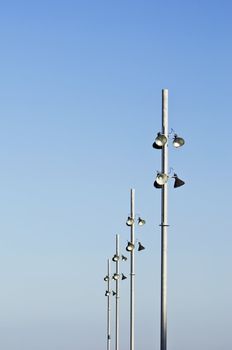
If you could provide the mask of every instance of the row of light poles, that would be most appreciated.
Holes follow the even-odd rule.
[[[123,255],[120,255],[119,246],[119,236],[117,233],[116,238],[116,252],[112,258],[112,261],[116,263],[115,273],[111,274],[110,269],[110,259],[108,259],[107,264],[107,275],[103,278],[107,283],[107,289],[105,295],[107,298],[107,350],[110,350],[111,338],[111,327],[110,323],[111,317],[110,312],[111,314],[111,293],[115,298],[115,350],[119,350],[119,310],[120,286],[119,281],[127,278],[124,274],[120,274],[119,270],[119,266],[120,260],[125,261],[127,260],[127,257]],[[134,350],[134,342],[135,316],[135,303],[134,299],[135,295],[135,228],[136,222],[139,226],[143,226],[145,224],[145,220],[140,217],[136,220],[134,205],[135,190],[131,188],[130,195],[130,215],[127,219],[126,224],[130,229],[130,239],[127,244],[126,251],[130,253],[130,350]],[[112,279],[116,281],[116,287],[115,291],[111,290],[111,286],[110,282]],[[138,251],[141,251],[145,249],[141,242],[138,242]]]
[[[160,350],[167,350],[167,236],[169,224],[168,223],[168,184],[169,178],[174,178],[174,188],[182,187],[185,183],[174,171],[172,177],[168,167],[168,149],[169,139],[173,132],[168,132],[168,89],[162,89],[162,131],[158,132],[152,147],[161,151],[161,171],[158,171],[154,182],[154,187],[161,190],[161,274],[161,303],[160,336]],[[107,266],[107,274],[104,279],[107,283],[107,289],[105,293],[107,297],[107,350],[110,350],[111,338],[110,314],[111,310],[110,305],[110,299],[111,295],[115,296],[115,350],[119,350],[119,281],[127,278],[124,274],[119,272],[119,264],[120,260],[126,261],[127,257],[120,255],[119,248],[119,235],[116,235],[116,252],[112,259],[116,264],[115,274],[111,275],[110,266],[110,259],[108,259]],[[140,217],[136,220],[134,204],[135,200],[135,190],[131,188],[130,195],[130,213],[125,224],[130,227],[130,239],[127,244],[126,251],[130,253],[130,350],[134,350],[135,328],[135,223],[142,227],[146,221]],[[181,148],[185,143],[184,139],[175,133],[174,133],[172,141],[174,148]],[[111,290],[111,280],[116,280],[116,291]],[[141,242],[138,242],[138,252],[145,249]]]

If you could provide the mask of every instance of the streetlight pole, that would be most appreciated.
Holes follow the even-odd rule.
[[[119,300],[120,296],[119,285],[120,278],[119,265],[120,259],[119,257],[116,261],[116,274],[118,277],[116,280],[116,291],[115,314],[115,350],[119,350]],[[116,237],[116,256],[120,257],[119,246],[119,234],[117,234]]]
[[[111,338],[111,325],[110,327],[111,321],[111,306],[110,299],[111,293],[110,282],[111,278],[110,277],[110,259],[108,259],[107,262],[107,274],[108,278],[107,283],[107,289],[108,293],[107,300],[107,350],[110,350]]]
[[[168,90],[163,88],[162,93],[162,132],[158,132],[152,147],[156,149],[162,150],[161,163],[161,172],[158,172],[156,179],[154,183],[154,187],[161,190],[161,225],[160,223],[161,231],[161,311],[160,318],[161,316],[160,329],[160,350],[167,350],[167,250],[168,226],[168,182],[169,178],[168,163],[168,144],[169,136],[174,130],[169,134],[168,129]],[[176,133],[173,136],[173,141],[172,143],[175,148],[180,148],[185,144],[185,140]],[[172,177],[174,180],[174,188],[178,188],[184,185],[186,183],[179,178],[175,172]]]
[[[135,315],[135,295],[134,291],[135,283],[135,260],[134,262],[135,254],[134,249],[132,249],[130,253],[130,350],[134,350],[134,335]],[[130,195],[130,218],[132,219],[132,223],[130,227],[130,241],[133,246],[135,246],[135,240],[134,227],[135,221],[134,204],[135,190],[131,188]]]
[[[134,210],[135,204],[134,206],[135,198],[135,190],[131,188],[130,195],[130,215],[127,220],[126,224],[131,227],[130,228],[130,241],[127,246],[126,249],[130,254],[130,350],[134,350],[135,326],[135,291],[134,293],[135,287],[135,231],[135,208]],[[138,219],[138,225],[142,227],[145,223],[145,219],[144,221],[140,216]],[[138,251],[144,250],[146,248],[140,243],[142,242],[138,242],[139,248],[138,246]]]
[[[168,222],[168,181],[162,186],[161,199],[161,261],[161,313],[160,346],[160,350],[167,350],[167,244]],[[162,93],[162,134],[166,136],[168,141],[168,90],[163,88]],[[162,147],[162,174],[168,174],[168,142]]]
[[[119,236],[117,233],[116,238],[116,252],[113,257],[112,259],[116,264],[116,268],[115,272],[112,277],[115,281],[116,283],[116,287],[115,291],[112,291],[113,296],[115,296],[115,345],[115,350],[119,350],[119,307],[120,291],[119,286],[120,288],[120,279],[125,280],[127,277],[123,274],[124,273],[120,274],[119,264],[120,266],[120,259],[124,260],[124,261],[128,259],[126,257],[122,255],[123,256],[120,255],[119,242]]]

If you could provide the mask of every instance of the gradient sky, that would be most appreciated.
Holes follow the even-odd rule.
[[[115,233],[119,234],[123,253],[130,233],[124,223],[129,213],[129,200],[130,188],[136,188],[136,212],[146,218],[147,225],[136,230],[136,238],[145,245],[146,250],[136,254],[136,349],[159,349],[160,275],[160,192],[152,187],[155,174],[160,168],[160,153],[150,147],[161,126],[161,88],[169,88],[169,126],[186,138],[186,146],[177,150],[170,148],[170,166],[187,182],[185,186],[175,190],[170,185],[169,198],[168,287],[168,350],[229,350],[232,346],[231,215],[232,181],[231,146],[232,123],[231,90],[232,70],[231,23],[232,7],[231,1],[164,1],[60,0],[20,1],[10,0],[1,2],[0,11],[1,60],[0,71],[0,194],[0,276],[0,348],[4,350],[103,350],[106,345],[106,301],[103,277],[106,273],[106,261],[115,251]],[[129,284],[127,279],[121,286],[121,349],[128,349],[129,316],[128,312]],[[127,261],[122,268],[126,275],[130,269]]]

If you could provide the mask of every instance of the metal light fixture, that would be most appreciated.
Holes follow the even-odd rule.
[[[176,148],[178,148],[184,145],[185,144],[185,140],[177,135],[176,133],[174,136],[173,142],[173,146]]]
[[[164,186],[158,184],[156,180],[155,180],[153,185],[154,185],[155,188],[160,189]]]
[[[159,150],[162,149],[162,146],[158,146],[155,141],[152,145],[152,147]]]
[[[138,220],[138,224],[139,226],[143,226],[146,222],[145,220],[139,217]]]
[[[167,143],[167,138],[163,133],[162,135],[159,131],[155,140],[155,144],[156,142],[157,146],[162,147]]]
[[[112,259],[112,261],[116,262],[119,261],[120,257],[116,254],[115,254]]]
[[[182,186],[186,183],[184,181],[179,178],[178,179],[177,173],[176,175],[175,172],[173,177],[175,180],[174,184],[174,188],[177,188]]]
[[[157,175],[156,180],[155,180],[158,185],[163,186],[166,182],[167,184],[168,178],[169,178],[167,174],[163,173],[157,173]]]
[[[107,259],[107,274],[104,279],[106,282],[107,280],[107,285],[105,295],[107,298],[107,302],[106,306],[107,306],[106,331],[107,350],[110,350],[111,336],[111,298],[110,294],[111,288],[111,277],[110,279],[111,274],[110,263],[110,259]]]
[[[140,243],[142,242],[138,242],[139,248],[138,246],[138,251],[144,250],[146,248]]]
[[[120,276],[118,273],[114,273],[113,277],[111,277],[115,280],[119,280]]]
[[[157,134],[157,136],[154,143],[153,144],[153,148],[158,149],[162,149],[162,148],[167,142],[167,138],[163,133],[162,135],[159,131]]]
[[[134,244],[130,242],[128,242],[126,249],[128,252],[132,252],[134,249]]]
[[[127,257],[123,255],[121,256],[122,260],[122,261],[126,261],[127,259]]]
[[[130,217],[129,216],[126,222],[127,227],[128,226],[132,226],[134,222],[134,219]]]
[[[114,291],[112,291],[112,295],[115,296],[117,293]]]
[[[122,272],[122,278],[120,279],[124,280],[127,279],[127,278]]]

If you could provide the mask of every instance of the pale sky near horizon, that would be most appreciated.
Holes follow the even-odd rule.
[[[147,248],[140,254],[136,252],[136,350],[159,349],[160,280],[160,192],[152,186],[156,172],[160,167],[160,153],[152,148],[154,137],[161,127],[161,89],[169,88],[169,126],[186,139],[185,147],[176,150],[170,147],[169,164],[187,184],[175,190],[169,185],[168,298],[168,350],[229,350],[232,346],[231,324],[232,320],[231,243],[231,182],[232,178],[231,151],[232,113],[231,101],[232,55],[231,39],[232,29],[232,5],[230,1],[142,1],[64,0],[17,1],[13,0],[1,3],[0,10],[1,62],[0,69],[0,160],[1,166],[0,179],[0,273],[1,277],[0,298],[0,348],[4,350],[101,350],[106,348],[106,305],[104,277],[106,273],[106,260],[115,253],[115,234],[120,234],[121,249],[124,254],[129,232],[125,224],[129,211],[130,188],[135,188],[136,212],[148,221],[144,227],[136,229],[136,238]],[[129,277],[121,286],[121,312],[120,341],[121,349],[129,349]],[[129,276],[129,265],[127,261],[121,267],[123,272]]]

